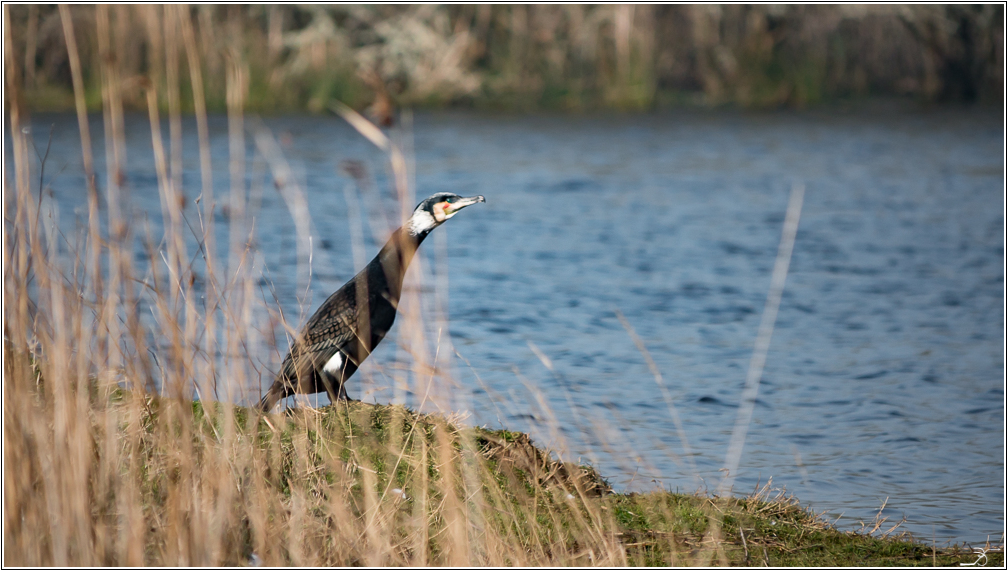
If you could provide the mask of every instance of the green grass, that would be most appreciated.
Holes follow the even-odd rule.
[[[348,402],[313,410],[293,410],[253,423],[258,415],[240,407],[233,408],[236,430],[253,433],[253,445],[262,450],[280,449],[279,461],[268,470],[271,486],[288,498],[296,488],[310,495],[326,496],[337,481],[348,487],[354,517],[366,517],[368,492],[387,498],[392,490],[403,490],[393,514],[407,523],[420,497],[443,502],[446,478],[466,472],[463,463],[477,464],[483,501],[497,515],[489,517],[486,525],[497,526],[499,536],[531,546],[550,545],[552,550],[567,554],[566,563],[593,564],[584,547],[584,522],[599,523],[598,533],[614,536],[625,549],[628,565],[915,566],[952,566],[977,560],[966,548],[937,549],[906,536],[884,537],[840,531],[789,496],[722,497],[665,492],[615,493],[594,468],[558,461],[522,433],[473,427],[463,429],[439,416],[418,414],[400,406]],[[216,403],[209,412],[197,402],[192,404],[193,446],[198,454],[205,443],[219,437],[225,422],[224,407]],[[170,472],[146,471],[153,503],[164,497],[156,492],[172,479]],[[445,519],[432,518],[430,536],[444,532]],[[1003,565],[1003,554],[990,554],[988,565]],[[431,555],[436,560],[439,548],[437,541],[431,538]],[[157,401],[152,399],[151,415],[158,415]],[[460,495],[468,484],[455,481]],[[152,420],[143,424],[152,429],[159,424]],[[427,473],[425,478],[417,477],[417,467]],[[451,467],[445,465],[446,450],[451,459]],[[250,543],[239,550],[251,554]],[[397,532],[409,535],[406,525]]]
[[[317,409],[301,408],[265,416],[243,407],[152,396],[91,377],[69,374],[5,341],[4,369],[5,475],[5,564],[160,565],[246,565],[254,554],[267,565],[684,566],[736,565],[771,566],[955,566],[978,561],[964,546],[938,550],[907,535],[886,536],[840,531],[789,496],[764,488],[748,498],[667,492],[616,493],[594,467],[561,461],[520,432],[463,426],[442,416],[416,413],[401,406],[343,402]],[[1004,566],[1003,552],[987,554],[987,566]]]

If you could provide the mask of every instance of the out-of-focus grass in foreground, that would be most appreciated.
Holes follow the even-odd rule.
[[[344,402],[318,409],[302,408],[264,417],[248,408],[147,396],[91,381],[85,386],[68,386],[66,398],[87,402],[85,450],[74,450],[85,469],[55,471],[54,442],[66,422],[55,415],[59,400],[29,355],[5,348],[5,377],[34,382],[22,402],[5,410],[6,506],[5,565],[179,565],[244,565],[256,560],[267,565],[605,565],[743,565],[764,566],[955,565],[978,560],[967,548],[937,549],[908,537],[866,533],[841,532],[782,492],[771,493],[769,486],[746,498],[667,492],[615,494],[593,468],[558,461],[519,432],[461,427],[442,416],[417,414],[403,407]],[[988,565],[1003,564],[1003,553],[988,553]]]

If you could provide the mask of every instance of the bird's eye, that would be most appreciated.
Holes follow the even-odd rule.
[[[455,202],[455,198],[453,197],[449,197],[445,199],[446,202],[451,203]]]

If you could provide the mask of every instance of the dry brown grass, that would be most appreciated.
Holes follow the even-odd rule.
[[[48,198],[20,97],[18,62],[7,59],[14,168],[4,192],[4,563],[10,565],[243,565],[255,559],[267,564],[316,565],[531,565],[576,563],[625,564],[625,555],[609,518],[592,502],[601,484],[593,473],[558,463],[533,447],[526,436],[461,429],[439,417],[417,416],[401,408],[343,404],[318,410],[306,407],[266,419],[227,403],[253,400],[264,370],[251,356],[266,345],[263,322],[294,330],[256,285],[254,229],[246,213],[244,79],[241,62],[230,62],[227,75],[231,194],[226,198],[231,232],[227,259],[218,259],[211,239],[214,208],[205,115],[196,92],[203,193],[197,201],[182,186],[178,56],[193,53],[194,34],[166,7],[165,29],[182,26],[181,43],[165,42],[167,85],[140,81],[147,105],[165,235],[154,236],[123,209],[124,127],[120,65],[113,53],[119,32],[107,6],[96,9],[107,161],[101,200],[95,187],[79,70],[74,76],[89,193],[87,227],[65,234],[57,204]],[[405,298],[400,326],[416,358],[408,381],[422,388],[441,376],[418,300]],[[267,131],[256,123],[251,130],[304,238],[312,224],[300,190]],[[401,203],[414,201],[401,145],[384,138]],[[78,58],[68,11],[63,11],[71,62]],[[168,91],[168,118],[162,122],[159,88]],[[146,260],[135,261],[135,249],[146,251]]]

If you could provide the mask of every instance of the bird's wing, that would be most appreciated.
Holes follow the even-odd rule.
[[[297,370],[301,370],[302,376],[310,371],[305,368],[321,369],[337,351],[341,350],[348,355],[356,355],[356,333],[353,324],[356,307],[354,290],[345,286],[328,298],[309,320],[299,338],[293,343],[290,351],[284,360],[281,375],[288,379],[298,378]]]

